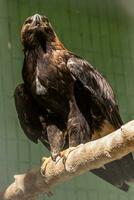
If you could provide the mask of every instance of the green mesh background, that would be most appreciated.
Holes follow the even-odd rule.
[[[45,149],[41,144],[37,145],[34,144],[29,141],[22,132],[18,122],[14,105],[13,94],[15,86],[21,82],[21,72],[23,56],[22,52],[22,48],[20,44],[20,33],[21,25],[25,18],[35,13],[45,14],[51,21],[57,33],[67,48],[85,58],[95,66],[107,77],[113,87],[119,101],[120,108],[124,121],[133,120],[134,110],[134,24],[134,2],[130,0],[57,0],[0,0],[0,189],[13,181],[13,175],[24,172],[27,169],[40,163],[40,158],[47,153]],[[61,199],[70,200],[85,200],[89,199],[96,200],[115,200],[120,199],[122,200],[133,199],[134,193],[134,185],[127,194],[118,190],[109,184],[98,178],[94,175],[90,173],[86,173],[85,175],[75,178],[71,181],[60,185],[55,189],[54,196],[50,199],[55,200]],[[47,199],[47,197],[43,197],[40,199]]]

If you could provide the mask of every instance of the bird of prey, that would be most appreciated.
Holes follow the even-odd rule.
[[[74,147],[82,143],[85,143],[103,136],[119,128],[123,123],[119,113],[118,107],[112,88],[106,80],[90,63],[66,49],[62,43],[61,43],[47,17],[36,14],[25,19],[21,32],[21,40],[24,51],[24,60],[22,72],[23,83],[17,86],[15,90],[15,103],[18,116],[22,129],[29,139],[36,143],[40,140],[51,152],[54,162],[61,151],[70,147]],[[123,190],[127,191],[129,187],[127,182],[132,181],[134,177],[134,161],[131,153],[119,160],[106,164],[104,168],[92,170],[92,172],[110,183]]]

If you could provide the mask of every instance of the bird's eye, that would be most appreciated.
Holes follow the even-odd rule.
[[[32,19],[30,18],[26,20],[25,23],[26,24],[30,24],[32,21]]]
[[[48,24],[49,21],[47,17],[43,16],[42,19],[43,22],[47,22]]]

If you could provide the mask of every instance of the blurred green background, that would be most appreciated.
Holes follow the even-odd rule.
[[[118,99],[121,114],[125,122],[132,119],[134,115],[134,4],[133,0],[0,0],[0,189],[8,185],[13,179],[14,174],[22,173],[31,167],[39,164],[42,156],[47,154],[46,150],[41,144],[36,145],[29,141],[22,132],[18,122],[14,104],[13,93],[17,84],[21,82],[21,72],[23,60],[23,54],[20,42],[20,34],[21,26],[26,17],[37,13],[46,15],[50,20],[60,38],[66,47],[77,54],[84,57],[102,73],[108,79],[112,86]],[[133,199],[134,193],[134,187],[133,185],[128,193],[124,193],[90,173],[75,178],[71,181],[60,185],[55,189],[54,196],[50,199],[55,200],[61,199],[84,200],[90,199],[95,200],[120,200]],[[39,199],[47,199],[47,197],[43,197]]]

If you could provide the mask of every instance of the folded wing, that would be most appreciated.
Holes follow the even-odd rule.
[[[75,88],[74,88],[78,105],[79,108],[86,118],[93,132],[97,130],[94,129],[98,129],[101,131],[103,120],[107,120],[112,126],[115,130],[121,127],[123,123],[121,118],[119,112],[118,106],[114,96],[113,91],[111,87],[104,77],[94,68],[86,61],[78,57],[74,56],[68,60],[67,66],[71,73],[75,81]],[[92,172],[101,178],[119,188],[124,191],[128,191],[129,187],[127,183],[134,180],[134,162],[132,154],[128,154],[128,155],[119,160],[106,164],[104,168],[92,170]],[[97,126],[92,122],[97,122],[97,118],[101,119]],[[83,104],[85,105],[86,109],[83,109]]]

